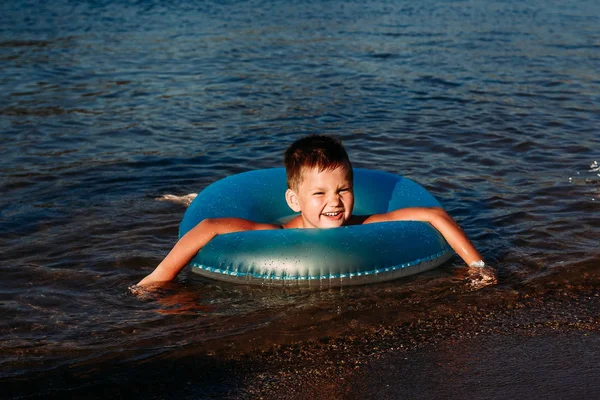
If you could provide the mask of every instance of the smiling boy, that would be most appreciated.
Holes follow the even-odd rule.
[[[490,267],[485,267],[481,256],[457,224],[441,207],[420,207],[399,209],[387,213],[364,216],[357,216],[352,214],[354,202],[352,165],[341,142],[328,136],[311,135],[295,141],[286,151],[284,160],[286,169],[288,188],[285,194],[286,202],[292,210],[301,214],[283,225],[259,223],[239,218],[225,218],[205,219],[183,236],[154,271],[139,282],[137,286],[145,286],[155,283],[172,280],[207,243],[218,235],[242,231],[257,230],[313,228],[333,228],[349,225],[366,224],[391,221],[420,221],[429,223],[442,234],[446,241],[472,270],[472,279],[475,286],[483,286],[496,282],[495,273]]]

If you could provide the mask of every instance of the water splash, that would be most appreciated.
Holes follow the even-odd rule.
[[[598,161],[594,161],[589,165],[589,169],[585,172],[582,173],[578,171],[575,171],[575,175],[569,177],[569,182],[577,184],[583,184],[596,183],[600,182],[600,165]]]
[[[181,204],[187,206],[189,206],[194,199],[196,198],[197,194],[198,193],[190,193],[190,194],[179,196],[170,194],[166,194],[160,197],[156,198],[156,200],[161,201],[166,201],[171,202],[177,204]]]

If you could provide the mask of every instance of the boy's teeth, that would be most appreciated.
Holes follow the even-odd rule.
[[[329,213],[324,213],[324,215],[329,216],[335,216],[339,214],[341,212],[327,212]]]

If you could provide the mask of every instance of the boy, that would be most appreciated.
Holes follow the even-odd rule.
[[[283,225],[259,223],[238,218],[227,218],[205,219],[181,238],[165,258],[152,273],[139,282],[137,286],[144,286],[163,281],[170,281],[183,269],[202,247],[217,235],[250,230],[286,229],[295,228],[333,228],[348,225],[407,220],[428,222],[443,235],[447,242],[464,261],[472,268],[471,281],[474,286],[480,287],[495,282],[495,273],[491,268],[485,267],[481,256],[468,239],[461,229],[447,213],[439,207],[427,208],[405,208],[386,213],[367,216],[356,216],[352,214],[354,203],[352,166],[344,148],[338,140],[327,136],[311,135],[298,140],[287,149],[284,160],[286,169],[288,188],[285,194],[286,201],[292,210],[301,214]]]

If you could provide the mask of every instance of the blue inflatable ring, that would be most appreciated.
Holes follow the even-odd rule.
[[[386,281],[432,269],[448,260],[453,252],[441,235],[428,223],[408,221],[349,226],[329,229],[288,229],[238,232],[215,237],[191,260],[192,270],[200,275],[219,280],[240,283],[315,286],[341,286]],[[284,195],[287,188],[285,170],[277,168],[252,171],[230,176],[208,186],[199,194],[188,208],[180,225],[180,238],[205,218],[228,217],[239,217],[263,223],[281,223],[296,215],[288,207]],[[434,197],[413,181],[390,173],[354,168],[355,215],[382,213],[401,208],[418,206],[427,207],[440,205]]]

